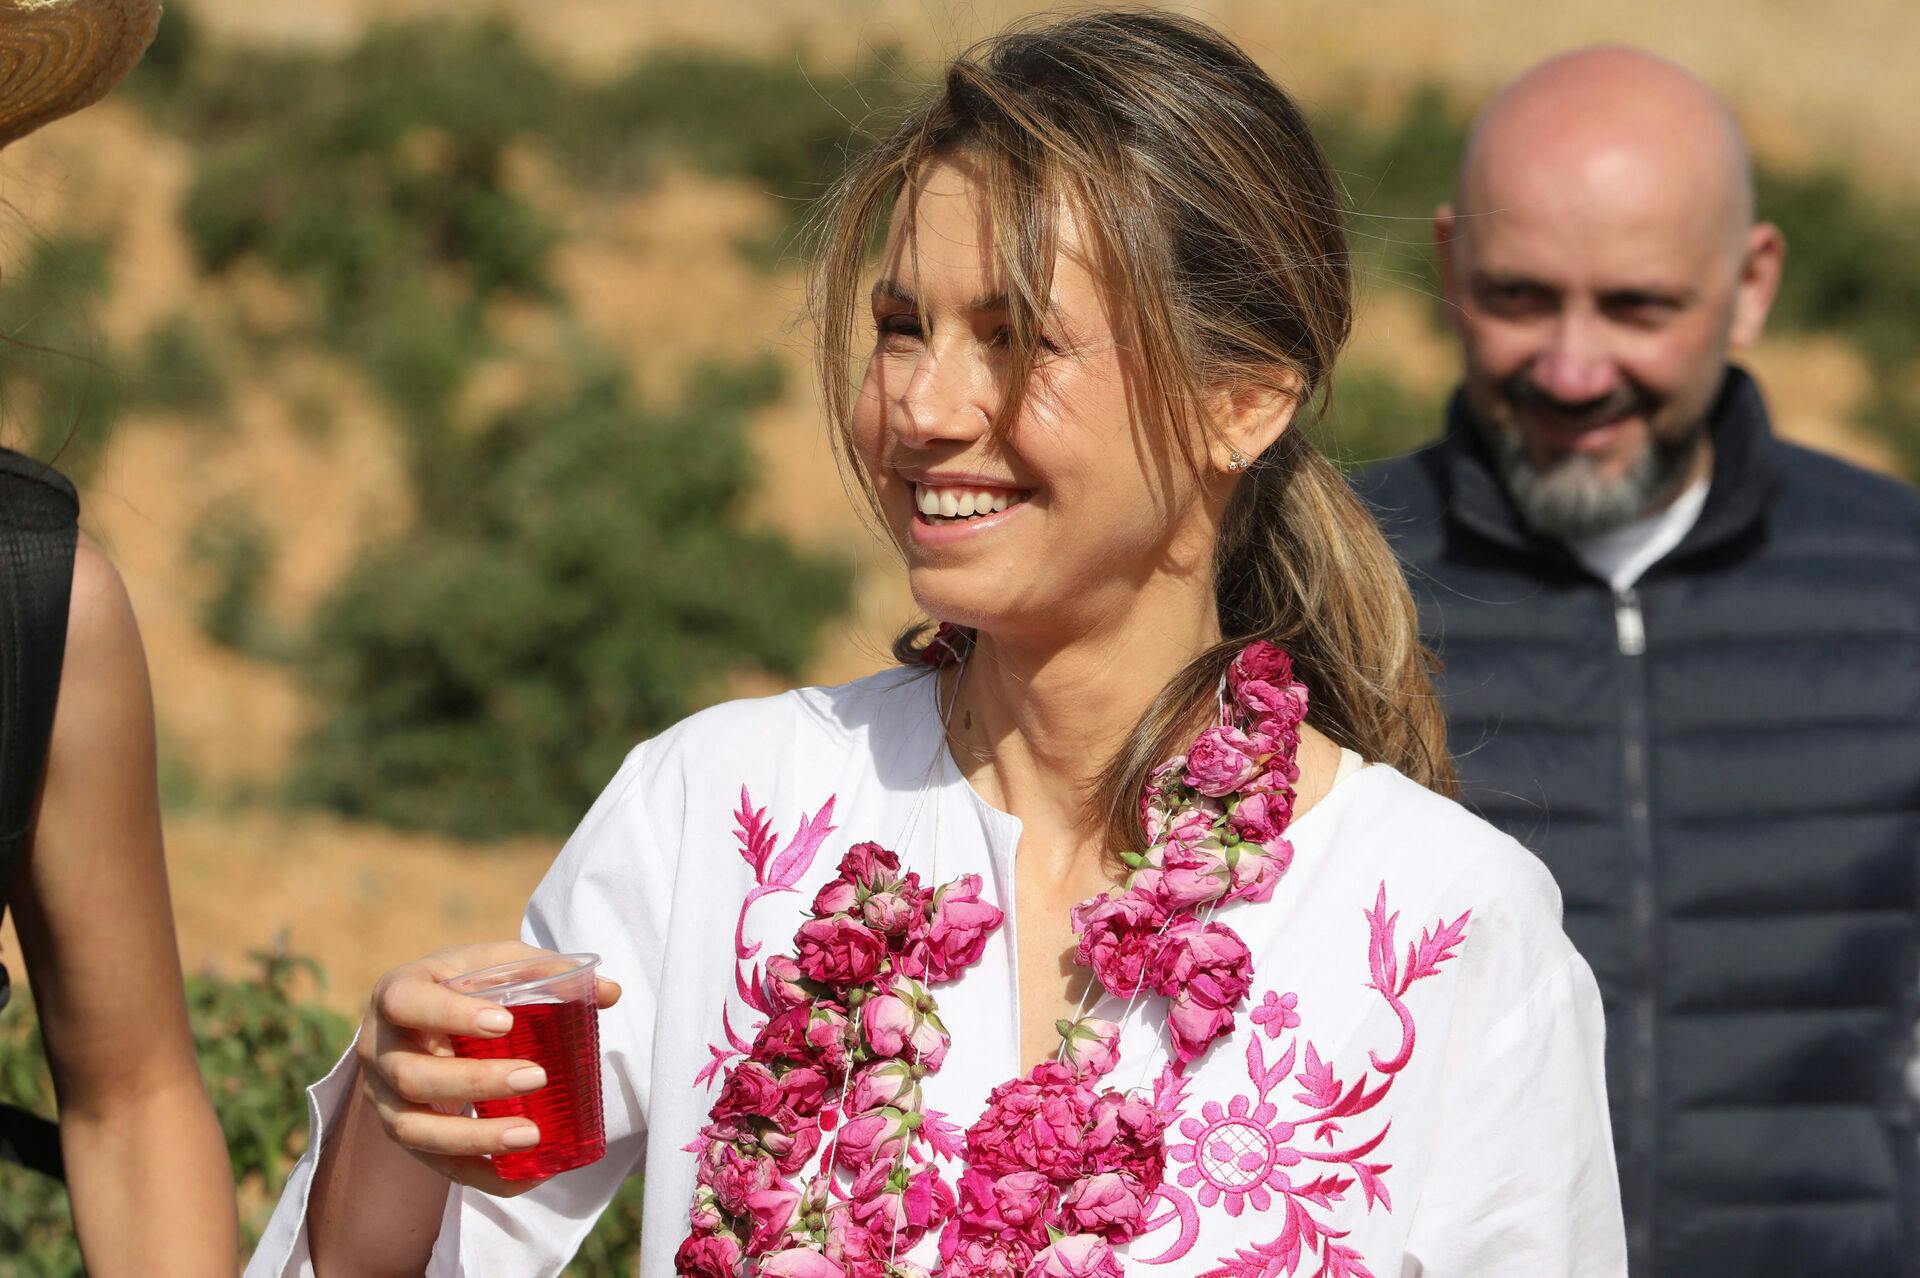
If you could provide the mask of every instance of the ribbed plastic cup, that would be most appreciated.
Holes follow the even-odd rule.
[[[456,1055],[478,1059],[523,1059],[543,1067],[549,1080],[543,1088],[523,1096],[476,1102],[474,1109],[481,1118],[525,1117],[538,1126],[541,1139],[534,1148],[493,1155],[494,1170],[506,1181],[537,1180],[595,1162],[606,1154],[595,976],[601,958],[593,953],[538,956],[469,972],[443,981],[446,988],[507,1007],[515,1020],[508,1033],[498,1038],[452,1037]]]

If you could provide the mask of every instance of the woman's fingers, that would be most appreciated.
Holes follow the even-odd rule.
[[[483,1100],[510,1098],[536,1091],[548,1084],[545,1070],[530,1061],[510,1059],[488,1060],[432,1055],[407,1046],[376,1053],[372,1070],[402,1099],[413,1104],[462,1106]]]
[[[423,1036],[463,1036],[487,1038],[499,1037],[512,1027],[512,1014],[497,1004],[454,992],[439,984],[423,967],[417,965],[409,969],[401,969],[382,980],[374,995],[374,1013],[380,1020]]]
[[[495,1196],[508,1197],[522,1193],[544,1180],[508,1181],[500,1178],[488,1156],[531,1148],[541,1138],[537,1126],[525,1118],[481,1119],[437,1111],[405,1100],[375,1074],[365,1077],[366,1093],[389,1138],[415,1158],[445,1177]]]
[[[605,977],[596,977],[596,998],[599,1008],[603,1010],[614,1005],[622,995],[621,986],[616,982]]]

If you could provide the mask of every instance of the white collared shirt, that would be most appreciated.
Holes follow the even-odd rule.
[[[1253,951],[1254,983],[1232,1034],[1191,1064],[1167,1137],[1166,1184],[1149,1207],[1149,1229],[1118,1250],[1129,1275],[1313,1275],[1327,1247],[1343,1248],[1377,1278],[1611,1277],[1625,1273],[1625,1247],[1602,1068],[1603,1013],[1592,974],[1561,932],[1559,895],[1544,867],[1510,838],[1382,765],[1346,774],[1290,831],[1295,857],[1272,899],[1218,910]],[[983,801],[952,763],[925,672],[892,670],[844,686],[719,705],[634,749],[536,890],[522,929],[527,942],[563,951],[594,950],[626,993],[601,1019],[608,1157],[509,1200],[453,1186],[429,1274],[493,1278],[557,1274],[626,1176],[646,1173],[641,1275],[665,1277],[686,1230],[695,1177],[694,1142],[719,1089],[708,1067],[732,1031],[750,1041],[759,1019],[735,990],[750,963],[735,950],[735,931],[761,958],[788,951],[815,893],[853,842],[880,841],[931,886],[970,871],[1008,916],[976,966],[934,992],[954,1046],[943,1068],[925,1080],[924,1104],[964,1129],[982,1112],[990,1088],[1020,1073],[1014,882],[1020,822]],[[312,1273],[303,1225],[315,1154],[344,1105],[354,1070],[351,1054],[310,1092],[312,1140],[247,1271],[249,1278]],[[762,893],[742,912],[757,880],[735,833],[742,802],[765,811],[783,847],[830,803],[832,830],[790,890]],[[1149,995],[1131,1008],[1111,997],[1090,1010],[1123,1023],[1121,1063],[1104,1085],[1151,1092],[1168,1061],[1163,1000]],[[1403,984],[1424,938],[1467,915],[1463,941],[1410,985]],[[1340,1117],[1310,1121],[1361,1088]],[[1393,968],[1382,992],[1375,960],[1384,953]],[[912,1257],[933,1264],[931,1238]]]

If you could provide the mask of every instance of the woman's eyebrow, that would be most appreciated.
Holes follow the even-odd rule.
[[[886,299],[912,309],[919,309],[918,300],[906,286],[891,278],[883,278],[875,283],[872,290],[872,298],[875,303]],[[1004,311],[1010,309],[1010,297],[1004,290],[981,295],[966,302],[962,308],[970,312]]]

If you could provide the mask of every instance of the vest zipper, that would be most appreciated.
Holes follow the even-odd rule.
[[[1652,1265],[1652,1216],[1656,1206],[1659,940],[1657,870],[1652,832],[1649,766],[1649,701],[1644,617],[1638,593],[1631,587],[1615,592],[1613,602],[1620,667],[1623,791],[1628,825],[1631,935],[1635,967],[1632,996],[1628,1006],[1627,1096],[1630,1107],[1627,1130],[1627,1157],[1622,1160],[1623,1191],[1628,1222],[1630,1272],[1648,1272]]]

